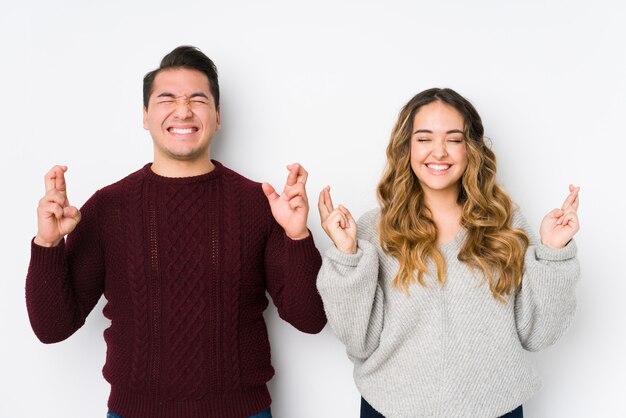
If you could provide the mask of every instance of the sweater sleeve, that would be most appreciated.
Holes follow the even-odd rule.
[[[552,249],[540,243],[529,227],[526,220],[517,212],[514,221],[514,226],[525,230],[531,240],[525,256],[525,271],[522,282],[515,299],[515,315],[517,330],[522,346],[529,351],[538,351],[555,343],[565,332],[572,322],[576,308],[575,288],[580,276],[580,267],[576,257],[577,249],[573,240],[561,249]]]
[[[315,286],[317,274],[321,264],[321,256],[315,245],[312,234],[301,240],[292,240],[287,236],[282,228],[272,219],[272,229],[265,251],[265,272],[267,289],[278,311],[280,317],[301,331],[314,334],[320,332],[326,324],[326,318],[323,308],[322,302]]]
[[[55,343],[67,338],[83,325],[87,316],[99,299],[103,291],[104,274],[103,257],[99,242],[97,208],[98,194],[96,193],[81,209],[81,221],[72,233],[56,247],[46,248],[31,242],[31,256],[25,287],[27,309],[31,325],[37,337],[44,343]]]
[[[322,267],[318,275],[317,284],[330,325],[337,336],[346,346],[348,355],[353,359],[367,359],[378,347],[383,326],[384,312],[384,295],[381,287],[378,282],[379,263],[376,245],[367,239],[374,240],[369,232],[373,229],[372,213],[368,213],[361,218],[358,223],[359,236],[356,254],[347,254],[340,251],[334,246],[328,249],[323,260]]]

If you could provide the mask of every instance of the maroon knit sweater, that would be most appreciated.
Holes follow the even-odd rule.
[[[208,174],[185,178],[164,178],[153,173],[149,165],[118,182],[96,192],[81,209],[82,220],[65,241],[53,249],[33,245],[26,285],[26,301],[32,327],[41,342],[52,343],[66,339],[80,327],[103,293],[107,300],[103,315],[111,320],[111,326],[103,333],[108,347],[103,375],[112,386],[108,407],[126,418],[242,418],[270,407],[271,399],[265,383],[273,376],[268,337],[262,314],[268,303],[265,291],[269,292],[281,317],[303,332],[318,333],[327,321],[314,283],[322,261],[311,237],[298,241],[290,240],[274,219],[260,185],[245,178],[214,161],[215,169]]]

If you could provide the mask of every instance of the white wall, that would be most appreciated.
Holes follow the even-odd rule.
[[[56,417],[104,417],[109,387],[100,374],[106,353],[102,333],[107,324],[98,305],[83,328],[66,342],[49,346],[39,343],[30,329],[24,302],[24,280],[29,258],[29,241],[36,231],[36,205],[43,192],[42,176],[54,163],[67,163],[70,200],[80,206],[95,190],[130,173],[151,159],[151,141],[141,126],[141,79],[173,46],[195,44],[216,61],[221,75],[223,129],[214,141],[213,156],[251,178],[283,185],[286,163],[298,160],[311,172],[308,188],[313,208],[309,223],[321,251],[331,245],[320,228],[315,205],[320,188],[332,184],[336,202],[344,202],[357,216],[375,205],[374,190],[384,164],[384,149],[398,110],[414,93],[433,86],[450,86],[473,101],[480,113],[499,159],[499,179],[537,228],[543,213],[560,204],[570,182],[581,185],[579,254],[584,276],[578,288],[579,310],[570,332],[555,346],[532,357],[544,377],[545,388],[524,406],[528,417],[625,417],[622,398],[626,391],[625,280],[623,264],[626,207],[623,189],[626,105],[625,7],[621,1],[390,1],[322,1],[302,3],[287,0],[202,2],[45,0],[3,1],[0,11],[0,137],[2,220],[5,236],[0,245],[0,416],[9,418]],[[276,418],[357,417],[359,399],[345,352],[328,328],[316,336],[303,335],[281,321],[272,308],[267,314],[277,375],[271,383]]]

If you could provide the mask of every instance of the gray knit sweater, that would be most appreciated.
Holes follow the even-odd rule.
[[[524,350],[537,351],[554,343],[567,329],[573,318],[576,305],[574,290],[579,277],[579,268],[574,241],[561,250],[551,249],[539,243],[521,215],[516,211],[513,221],[514,226],[525,229],[531,241],[525,259],[525,272],[521,289],[502,303],[495,300],[483,276],[471,270],[456,258],[467,234],[462,229],[452,241],[439,247],[445,258],[447,273],[445,284],[441,287],[433,276],[425,277],[426,287],[416,284],[410,286],[408,297],[391,284],[399,267],[398,261],[381,250],[378,230],[380,212],[378,208],[363,215],[358,223],[358,249],[356,254],[344,254],[333,246],[326,252],[317,282],[330,325],[338,337],[346,345],[348,355],[354,364],[354,379],[362,395],[372,406],[386,417],[488,418],[503,415],[528,400],[541,386],[540,378],[525,356]]]

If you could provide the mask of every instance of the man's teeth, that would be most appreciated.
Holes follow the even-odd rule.
[[[170,132],[176,134],[190,134],[193,132],[193,128],[170,128]]]
[[[450,168],[450,165],[431,164],[430,164],[426,166],[430,169],[438,171],[442,171],[446,170]]]

